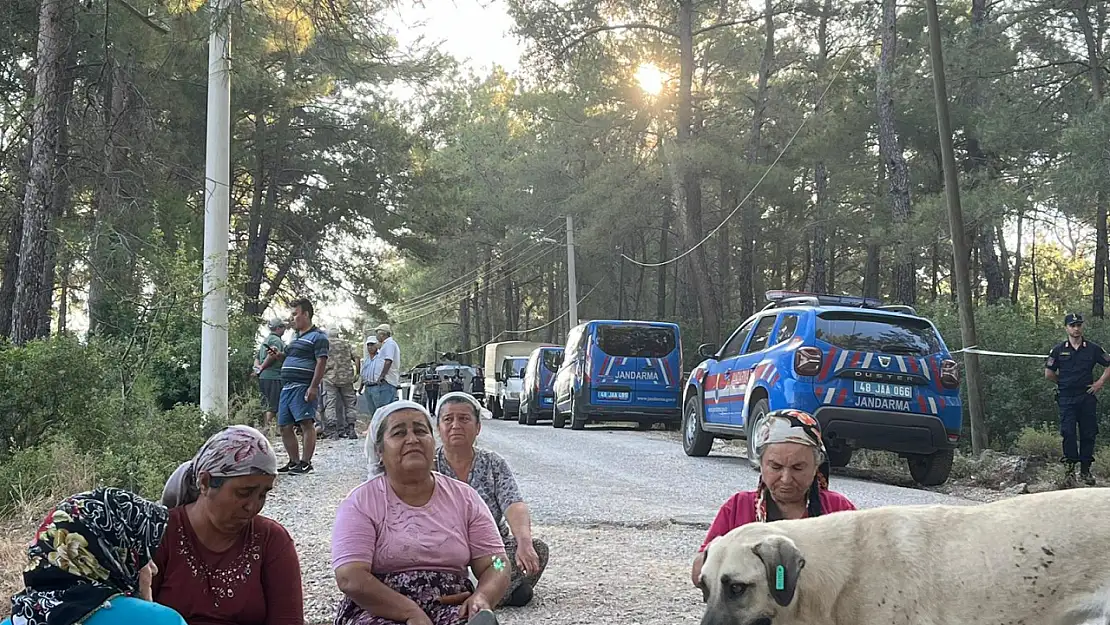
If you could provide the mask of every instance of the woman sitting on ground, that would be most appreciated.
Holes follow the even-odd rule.
[[[23,574],[25,588],[11,597],[11,616],[4,625],[185,625],[180,615],[172,609],[152,602],[151,579],[156,570],[153,556],[166,531],[168,514],[165,508],[124,490],[112,488],[103,488],[72,496],[62,501],[45,517],[27,551],[29,562]]]
[[[402,399],[377,408],[367,435],[367,452],[372,478],[353,490],[338,508],[332,536],[332,562],[338,586],[345,596],[339,604],[335,625],[456,625],[462,621],[475,625],[492,625],[497,622],[491,610],[504,594],[509,582],[505,550],[493,519],[478,493],[466,484],[434,472],[435,440],[429,411],[420,404]],[[475,589],[467,574],[468,566],[479,582]]]
[[[237,424],[212,436],[189,462],[182,464],[169,480],[163,494],[163,503],[170,507],[168,536],[154,559],[160,570],[154,581],[154,600],[177,610],[192,625],[304,625],[301,572],[293,540],[281,524],[259,515],[277,475],[277,458],[268,440],[257,429]]]
[[[523,606],[531,601],[534,589],[547,565],[549,552],[546,544],[532,537],[529,511],[507,462],[496,452],[475,447],[475,442],[481,430],[481,406],[473,396],[462,392],[452,392],[440,398],[435,409],[441,443],[436,455],[436,468],[440,473],[466,482],[479,493],[497,523],[506,551],[511,572],[510,586],[498,605]]]
[[[705,550],[712,540],[748,523],[814,517],[829,513],[856,510],[855,506],[841,494],[828,490],[829,467],[819,424],[810,414],[799,410],[787,409],[769,412],[757,428],[754,446],[760,465],[760,476],[756,490],[739,492],[726,501],[716,516],[693,564],[692,579],[695,586],[699,586]]]

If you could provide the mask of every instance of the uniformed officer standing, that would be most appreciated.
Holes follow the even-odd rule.
[[[1064,318],[1068,339],[1051,350],[1045,365],[1045,377],[1058,385],[1057,395],[1060,417],[1060,429],[1063,440],[1064,461],[1068,466],[1068,478],[1074,478],[1076,464],[1080,464],[1080,478],[1088,485],[1095,486],[1095,481],[1090,472],[1098,427],[1096,412],[1097,394],[1110,377],[1110,355],[1101,346],[1083,338],[1083,316],[1078,313],[1070,313]],[[1105,367],[1099,380],[1093,380],[1093,371],[1096,364]]]

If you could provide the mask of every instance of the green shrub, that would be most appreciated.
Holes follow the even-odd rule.
[[[1099,448],[1095,454],[1092,466],[1092,473],[1101,478],[1110,478],[1110,446]]]
[[[1056,430],[1045,425],[1034,427],[1024,427],[1014,443],[1014,452],[1027,458],[1052,461],[1059,458],[1062,451],[1061,437]]]

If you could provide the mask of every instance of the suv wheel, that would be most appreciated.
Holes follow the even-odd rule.
[[[526,417],[528,410],[526,410],[526,404],[522,401],[518,410],[517,423],[522,425],[526,423]]]
[[[571,430],[584,430],[587,420],[587,415],[585,414],[579,409],[577,400],[572,396],[571,403],[571,409],[570,413],[571,417]]]
[[[683,412],[682,425],[682,440],[684,452],[689,456],[700,457],[706,456],[710,453],[714,440],[713,435],[703,431],[701,427],[701,413],[702,407],[700,395],[694,393],[688,398]]]
[[[827,458],[831,467],[846,467],[850,462],[853,455],[853,449],[846,447],[835,447],[827,450]]]
[[[491,412],[492,419],[497,420],[502,419],[503,415],[502,408],[500,402],[495,399],[490,403],[492,403]]]
[[[923,486],[937,486],[942,484],[948,479],[954,459],[954,449],[943,449],[928,455],[907,455],[907,463],[912,479]]]
[[[539,417],[537,413],[539,411],[532,411],[530,408],[527,415],[524,419],[523,423],[527,425],[532,426],[537,425]]]
[[[754,445],[755,432],[758,425],[769,411],[769,404],[768,400],[764,398],[755,403],[750,412],[746,421],[746,443],[748,462],[754,469],[759,470],[760,464],[755,452]]]

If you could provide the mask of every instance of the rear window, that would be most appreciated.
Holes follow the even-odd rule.
[[[599,326],[597,331],[599,348],[605,353],[614,357],[665,358],[675,350],[677,341],[673,329],[655,326],[623,324],[621,325],[607,325]]]
[[[819,315],[816,321],[816,338],[843,349],[904,355],[923,356],[940,351],[940,342],[931,325],[923,320],[853,312],[827,312]]]
[[[556,372],[561,362],[563,352],[560,350],[545,350],[542,354],[543,367],[552,372]]]

